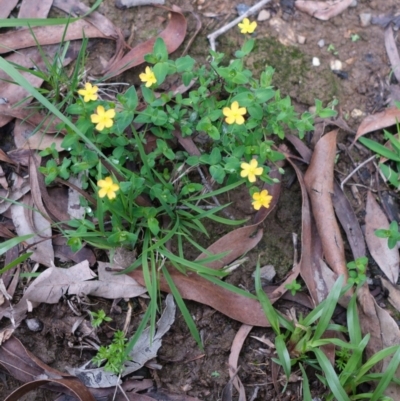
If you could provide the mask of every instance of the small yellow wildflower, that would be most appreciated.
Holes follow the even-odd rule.
[[[106,196],[111,200],[115,198],[116,198],[116,191],[118,191],[120,187],[119,186],[119,185],[114,183],[111,177],[107,177],[103,180],[99,180],[97,183],[98,187],[100,187],[100,189],[98,193],[100,198],[104,198]]]
[[[227,107],[223,107],[223,114],[226,118],[225,121],[227,124],[231,124],[235,123],[239,125],[243,124],[245,120],[243,116],[247,111],[245,107],[239,107],[239,105],[237,101],[235,101],[231,104],[231,108]]]
[[[253,194],[253,206],[255,210],[260,210],[261,207],[269,208],[271,201],[273,197],[269,194],[267,190],[262,190],[261,192],[257,192]]]
[[[248,181],[252,183],[256,181],[256,176],[260,175],[264,172],[262,167],[258,167],[258,162],[256,159],[252,159],[249,164],[244,162],[241,165],[242,170],[240,174],[242,178],[248,177]]]
[[[252,34],[255,30],[257,26],[257,22],[255,21],[254,21],[250,23],[250,21],[248,18],[244,18],[242,23],[239,23],[238,25],[240,29],[242,34],[246,34],[247,33]]]
[[[150,87],[157,82],[157,80],[154,73],[151,69],[151,68],[147,66],[145,70],[145,72],[140,74],[139,77],[142,82],[144,82],[146,87]]]
[[[92,86],[92,84],[88,82],[85,85],[85,89],[82,89],[78,90],[78,94],[79,94],[84,97],[84,102],[88,102],[92,100],[93,101],[97,100],[98,96],[97,94],[98,88],[97,86]]]
[[[110,109],[106,111],[102,105],[98,106],[96,110],[98,114],[92,114],[91,117],[91,122],[95,124],[97,124],[95,128],[99,131],[102,131],[105,127],[108,128],[112,127],[114,123],[113,119],[115,116],[115,111],[114,109]]]

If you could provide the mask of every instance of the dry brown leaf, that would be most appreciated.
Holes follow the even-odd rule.
[[[95,399],[86,387],[75,377],[63,373],[46,365],[23,347],[20,341],[12,337],[0,346],[0,363],[12,376],[18,380],[27,383],[15,391],[4,400],[7,401],[17,401],[25,394],[41,386],[51,384],[48,388],[54,391],[63,392],[76,397],[81,401],[95,401]]]
[[[336,139],[338,130],[334,130],[322,137],[318,142],[315,148],[311,161],[304,178],[305,183],[311,202],[313,214],[321,241],[325,258],[330,267],[339,275],[343,275],[348,278],[348,272],[345,259],[343,242],[338,224],[335,215],[332,202],[333,188],[333,171],[336,152]]]
[[[240,327],[232,343],[231,350],[229,357],[229,374],[233,384],[239,393],[239,401],[246,401],[245,389],[242,383],[237,374],[238,368],[238,363],[240,352],[247,337],[253,327],[245,324]]]
[[[363,120],[358,129],[355,137],[353,141],[352,145],[356,142],[358,138],[370,132],[382,129],[391,126],[395,125],[400,119],[400,109],[396,107],[392,107],[385,110],[381,112],[368,116]]]
[[[4,19],[8,17],[12,10],[16,7],[19,0],[0,0],[0,18]]]
[[[35,47],[38,42],[42,46],[49,45],[72,40],[82,39],[83,35],[87,38],[108,38],[108,36],[101,32],[90,23],[85,20],[79,20],[69,23],[67,27],[64,25],[42,26],[30,28],[22,28],[17,31],[13,30],[6,33],[0,34],[0,54],[8,53],[11,50],[26,49],[24,48]]]
[[[32,221],[28,218],[27,213],[28,209],[23,205],[29,205],[31,197],[28,193],[23,199],[22,204],[12,204],[10,208],[13,222],[17,233],[20,236],[30,234],[34,234],[33,237],[26,241],[29,244],[35,244],[33,248],[29,250],[34,252],[30,257],[30,259],[49,267],[54,263],[54,252],[51,240],[52,232],[50,222],[43,217],[40,213],[30,210]]]
[[[321,20],[326,21],[337,15],[341,13],[349,7],[353,0],[336,0],[320,1],[300,0],[296,0],[295,5],[300,11],[305,12],[314,17]]]
[[[392,306],[395,308],[400,312],[400,290],[399,286],[395,285],[394,285],[389,281],[382,277],[380,277],[381,282],[382,286],[388,293],[388,299]]]
[[[369,190],[367,199],[365,223],[366,224],[365,233],[367,245],[372,256],[380,268],[385,274],[388,279],[394,284],[397,282],[399,274],[399,262],[400,264],[398,248],[389,249],[387,238],[378,238],[375,234],[375,230],[380,229],[389,229],[389,222],[386,216],[379,206],[372,193]]]
[[[17,186],[15,179],[13,182],[13,186],[8,190],[0,189],[0,214],[4,213],[11,207],[12,203],[7,200],[13,201],[17,201],[30,191],[30,187],[29,178],[20,178]],[[14,176],[13,178],[15,178],[15,174]]]
[[[21,4],[19,9],[18,18],[47,18],[48,14],[53,3],[53,0],[42,0],[38,2],[33,2],[30,0],[22,0]]]
[[[171,9],[163,7],[170,12],[170,19],[167,27],[157,36],[163,39],[169,53],[174,52],[181,44],[185,38],[187,27],[187,21],[183,14],[176,8]],[[121,59],[109,66],[104,72],[106,75],[106,79],[114,77],[131,68],[141,64],[144,62],[144,55],[151,53],[156,38],[152,38],[136,46]]]
[[[182,298],[195,301],[209,306],[215,309],[233,319],[248,325],[266,327],[271,327],[258,301],[232,292],[226,289],[216,285],[194,273],[188,272],[185,276],[174,268],[170,268],[169,272]],[[134,278],[140,284],[144,285],[143,275],[141,270],[136,269],[126,275]],[[160,290],[166,292],[170,292],[170,289],[164,277],[160,277]]]
[[[38,150],[42,150],[48,148],[54,143],[56,150],[60,152],[64,150],[61,146],[63,139],[62,135],[54,135],[46,134],[41,131],[37,131],[32,125],[22,121],[18,119],[15,123],[13,135],[14,141],[17,148]]]
[[[385,32],[385,45],[386,49],[392,68],[393,73],[395,76],[398,82],[400,82],[400,59],[399,54],[394,36],[392,27],[390,24],[386,27]]]

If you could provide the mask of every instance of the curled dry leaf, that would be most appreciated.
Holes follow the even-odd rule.
[[[385,45],[386,49],[392,68],[393,73],[395,76],[398,82],[400,82],[400,59],[399,54],[393,32],[392,26],[388,25],[385,30]]]
[[[352,2],[352,0],[336,0],[320,1],[300,0],[296,0],[295,5],[299,10],[305,12],[314,17],[321,20],[326,21],[333,17],[338,15],[348,8]]]
[[[308,169],[304,178],[305,184],[311,201],[312,211],[321,240],[324,254],[327,262],[332,269],[339,275],[348,276],[344,252],[344,248],[340,230],[335,215],[332,202],[333,188],[333,171],[336,152],[336,144],[337,130],[334,130],[322,137],[318,142],[316,146]]]
[[[185,38],[187,27],[187,22],[184,16],[177,8],[173,9],[163,7],[168,11],[170,11],[170,19],[167,27],[157,36],[163,38],[169,54],[170,53],[174,52],[181,44]],[[119,60],[108,67],[104,72],[106,75],[106,79],[116,76],[127,70],[143,63],[144,61],[144,55],[151,53],[156,38],[152,38],[140,44],[134,48]]]
[[[398,310],[400,313],[400,290],[399,286],[395,285],[394,285],[389,281],[382,277],[380,277],[382,287],[388,292],[388,299],[392,306]]]
[[[388,279],[394,284],[397,282],[399,274],[399,253],[397,247],[389,250],[387,238],[378,238],[375,234],[375,230],[380,229],[389,229],[389,222],[386,216],[379,206],[372,193],[369,190],[367,199],[365,223],[366,224],[365,233],[367,245],[372,256],[380,268],[385,274]]]
[[[392,107],[385,110],[381,112],[368,116],[363,120],[358,129],[355,137],[352,144],[353,145],[357,139],[366,134],[371,132],[391,126],[395,125],[400,119],[400,109],[396,107]]]
[[[62,141],[63,137],[59,135],[55,136],[56,135],[45,134],[42,130],[37,131],[32,125],[22,121],[23,120],[16,120],[14,127],[14,141],[17,148],[21,149],[30,149],[41,150],[45,149],[49,147],[54,143],[56,150],[60,152],[64,150],[61,146]]]
[[[10,209],[12,218],[16,231],[19,236],[30,234],[34,234],[34,236],[26,241],[29,244],[35,244],[32,249],[33,253],[30,257],[30,259],[49,267],[54,261],[54,252],[51,240],[52,231],[50,222],[46,219],[38,212],[27,209],[24,205],[32,206],[31,203],[31,196],[28,194],[24,196],[22,204],[12,204]],[[29,217],[30,213],[31,220]]]
[[[76,397],[81,401],[96,401],[88,389],[74,377],[63,373],[46,365],[27,350],[18,339],[12,337],[0,346],[0,364],[16,379],[27,384],[14,391],[6,400],[9,401],[18,401],[23,395],[36,388],[43,385],[52,383],[50,389],[56,391],[63,392]]]

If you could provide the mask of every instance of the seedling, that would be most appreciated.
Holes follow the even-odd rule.
[[[390,224],[389,229],[381,229],[375,230],[375,235],[380,238],[387,238],[388,240],[388,245],[389,249],[392,249],[397,246],[397,242],[400,241],[400,234],[398,230],[398,225],[397,221],[392,221]]]
[[[357,34],[352,34],[351,37],[351,41],[354,42],[358,42],[356,41],[360,40],[360,36]]]
[[[335,55],[338,55],[338,53],[334,45],[333,44],[329,44],[327,48],[327,51]]]
[[[293,281],[285,286],[285,288],[291,291],[291,293],[293,296],[301,289],[301,285],[295,280],[293,280]]]
[[[104,322],[109,322],[113,320],[105,314],[107,313],[105,313],[102,309],[97,312],[94,312],[90,311],[89,313],[91,314],[92,318],[92,324],[93,328],[97,328]]]
[[[367,277],[366,276],[366,270],[368,262],[368,258],[366,257],[360,257],[354,261],[350,262],[346,265],[349,270],[349,276],[348,283],[358,286],[362,285],[365,281]]]

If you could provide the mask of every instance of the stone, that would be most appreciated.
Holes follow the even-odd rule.
[[[316,67],[320,66],[321,63],[320,62],[319,58],[315,57],[313,57],[312,61],[312,65]]]
[[[362,27],[366,27],[370,25],[371,21],[372,15],[371,13],[361,13],[360,15],[359,13],[360,23]]]
[[[262,9],[258,15],[257,20],[258,21],[265,21],[269,19],[270,19],[271,15],[270,11],[263,9],[263,11]]]

